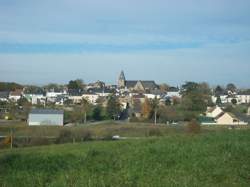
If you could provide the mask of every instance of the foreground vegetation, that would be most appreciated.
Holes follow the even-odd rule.
[[[250,130],[232,130],[230,131],[220,131],[204,133],[195,135],[184,133],[174,133],[161,137],[156,137],[116,141],[96,141],[72,144],[67,144],[44,146],[10,150],[6,149],[0,151],[0,185],[3,186],[107,186],[250,186]]]

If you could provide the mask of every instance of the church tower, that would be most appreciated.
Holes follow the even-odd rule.
[[[118,88],[124,88],[125,87],[125,83],[126,81],[125,76],[123,71],[121,71],[121,72],[118,79]]]

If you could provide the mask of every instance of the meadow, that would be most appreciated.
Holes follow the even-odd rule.
[[[142,137],[138,139],[132,139],[113,141],[86,141],[81,143],[52,145],[0,150],[0,186],[23,186],[27,187],[32,186],[68,186],[115,186],[140,186],[144,187],[155,186],[228,186],[250,186],[250,130],[222,130],[220,131],[211,131],[199,134],[177,133],[169,133],[162,136],[158,136]]]

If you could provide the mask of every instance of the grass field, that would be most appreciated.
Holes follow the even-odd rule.
[[[43,146],[37,147],[19,148],[11,150],[8,149],[0,150],[0,186],[59,186],[139,186],[200,186],[250,186],[250,130],[232,130],[228,131],[211,132],[194,135],[183,133],[175,133],[160,137],[143,138],[135,140],[109,141],[95,141],[80,143]]]

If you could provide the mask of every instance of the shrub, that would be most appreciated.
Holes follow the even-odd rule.
[[[199,133],[201,130],[200,124],[197,120],[193,119],[187,124],[187,132],[192,133]]]
[[[71,131],[67,129],[62,129],[62,131],[61,129],[58,137],[56,141],[56,143],[62,143],[71,142],[73,140],[73,136]]]
[[[160,129],[155,127],[151,128],[150,128],[147,133],[148,136],[162,136],[162,133]]]
[[[33,146],[42,145],[46,145],[50,144],[49,140],[47,139],[49,138],[39,137],[32,137],[30,140],[29,145]]]
[[[81,130],[74,133],[74,139],[75,137],[77,141],[85,141],[92,140],[93,135],[91,131],[86,129],[82,130]]]

